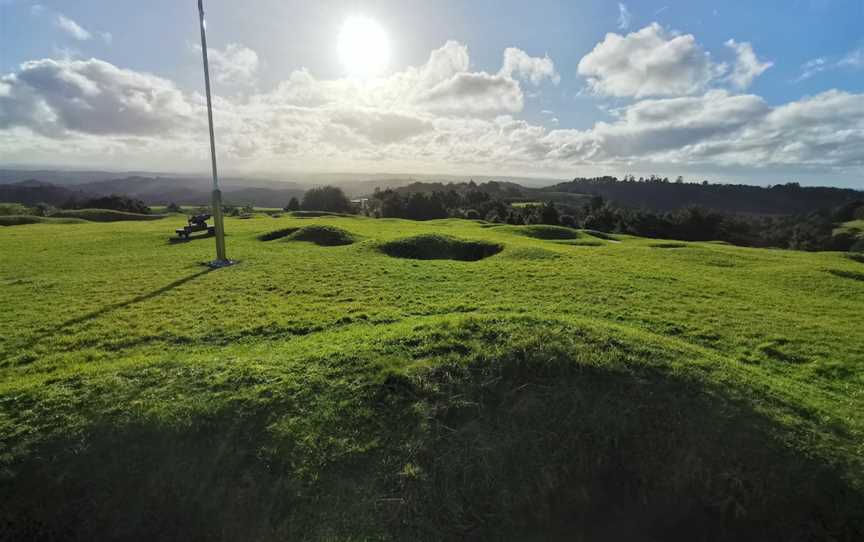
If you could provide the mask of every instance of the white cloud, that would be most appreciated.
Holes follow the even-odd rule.
[[[724,44],[729,48],[736,52],[737,58],[732,70],[727,79],[737,88],[742,90],[748,88],[757,77],[773,66],[773,62],[760,62],[755,53],[750,43],[746,42],[739,43],[731,39]]]
[[[677,96],[694,94],[703,91],[711,81],[722,75],[728,69],[726,65],[713,63],[709,54],[702,50],[692,34],[680,35],[667,31],[656,22],[642,29],[624,36],[612,32],[578,63],[578,73],[588,79],[589,88],[598,94],[619,97]]]
[[[419,111],[454,116],[492,116],[520,112],[525,104],[521,84],[503,69],[495,74],[479,71],[469,71],[468,47],[452,40],[440,48],[432,51],[426,64],[419,67],[411,67],[385,78],[362,82],[349,79],[319,80],[305,70],[294,71],[271,95],[256,98],[271,101],[276,100],[306,107],[337,106],[354,106],[392,110]]]
[[[500,73],[509,77],[514,77],[525,78],[531,81],[535,86],[540,84],[544,79],[548,79],[557,85],[560,81],[560,77],[555,68],[553,61],[547,56],[542,58],[536,57],[532,57],[520,49],[511,47],[506,49],[504,53],[504,59]]]
[[[838,67],[864,68],[864,47],[848,52],[838,63]]]
[[[621,30],[628,30],[630,27],[632,19],[632,15],[626,5],[622,3],[618,3],[619,12],[618,23],[618,28]]]
[[[423,108],[447,114],[456,114],[493,115],[503,113],[516,113],[522,110],[524,103],[523,95],[518,82],[504,75],[494,75],[483,72],[463,72],[455,75],[421,94],[416,103]]]
[[[0,128],[24,126],[44,135],[61,138],[71,132],[95,134],[164,134],[189,118],[190,106],[185,96],[169,81],[152,75],[118,68],[101,60],[44,60],[25,62],[17,73],[5,76],[0,80],[8,90],[0,99]]]
[[[838,59],[838,58],[819,57],[808,61],[801,66],[802,74],[795,80],[798,82],[808,79],[822,72],[840,69],[854,70],[864,68],[864,46],[847,53]]]
[[[821,72],[831,68],[835,65],[830,63],[826,57],[819,57],[808,61],[802,65],[802,74],[795,80],[799,82],[808,79]]]
[[[777,166],[861,172],[864,168],[864,95],[833,91],[774,107],[758,96],[716,89],[679,96],[642,99],[608,111],[613,120],[582,130],[559,129],[553,111],[543,110],[544,120],[538,125],[517,118],[524,101],[522,90],[517,69],[494,72],[471,71],[467,46],[451,41],[431,53],[427,62],[383,78],[366,81],[315,78],[308,70],[297,70],[272,90],[215,96],[215,117],[219,155],[226,168],[237,170],[319,169],[523,172],[596,170],[613,171],[628,163],[684,170],[702,165],[747,168],[754,171]],[[206,119],[201,94],[180,91],[172,82],[153,75],[120,68],[100,60],[46,59],[24,63],[17,72],[0,77],[0,154],[10,161],[21,160],[142,167],[203,168],[207,164]]]
[[[257,76],[260,65],[258,54],[253,50],[240,44],[230,43],[223,49],[208,47],[208,58],[211,76],[215,82],[223,85],[252,86],[257,82]],[[201,51],[201,45],[194,44],[190,47],[200,55]]]
[[[619,119],[612,123],[597,123],[592,129],[583,131],[563,130],[552,131],[543,140],[551,144],[548,157],[581,163],[604,164],[619,164],[633,162],[669,164],[679,167],[692,167],[701,165],[746,167],[756,170],[772,167],[820,168],[838,170],[860,169],[864,164],[859,148],[864,142],[864,95],[832,90],[819,95],[772,108],[762,98],[752,95],[733,95],[721,90],[713,90],[702,96],[640,101],[619,112]]]
[[[81,41],[85,41],[91,39],[92,37],[91,33],[85,29],[73,20],[61,14],[57,14],[55,21],[55,25],[74,38]]]

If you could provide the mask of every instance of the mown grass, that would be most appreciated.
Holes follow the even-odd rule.
[[[65,218],[45,217],[33,215],[0,215],[0,226],[16,226],[32,224],[68,224],[83,223],[87,221],[77,218]]]
[[[854,540],[861,537],[864,485],[864,339],[859,327],[864,301],[861,263],[840,254],[748,249],[709,243],[687,243],[684,250],[657,250],[657,241],[622,236],[587,246],[591,234],[576,231],[576,239],[541,239],[460,219],[419,222],[351,217],[226,219],[229,255],[241,263],[215,272],[201,265],[212,258],[212,239],[173,245],[165,242],[185,220],[179,216],[153,222],[23,226],[0,230],[0,524],[15,536],[93,539],[389,539],[784,540],[793,539]],[[500,253],[477,261],[391,258],[380,247],[431,238],[498,245]],[[346,232],[357,242],[340,246],[258,240],[265,233],[312,225]]]
[[[166,217],[165,215],[153,214],[143,214],[112,210],[110,209],[75,209],[73,210],[58,210],[51,215],[52,218],[73,218],[96,222],[136,221],[149,220],[158,220]]]

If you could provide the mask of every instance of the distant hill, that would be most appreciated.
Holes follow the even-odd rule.
[[[0,202],[17,203],[28,205],[34,205],[40,203],[45,203],[51,205],[60,205],[73,198],[80,199],[85,199],[94,195],[81,190],[58,186],[46,182],[32,179],[7,184],[0,184]]]
[[[226,203],[236,205],[249,204],[260,207],[283,207],[293,197],[301,197],[308,188],[327,184],[339,186],[351,197],[368,196],[376,189],[392,189],[402,193],[448,191],[464,192],[474,190],[488,193],[496,199],[512,202],[548,201],[580,207],[587,198],[598,195],[619,206],[666,212],[694,205],[727,213],[759,215],[792,215],[833,208],[864,198],[864,191],[825,187],[802,187],[795,183],[765,187],[746,185],[680,183],[651,179],[642,182],[611,177],[581,178],[548,186],[537,187],[538,179],[501,178],[497,180],[479,177],[466,182],[464,177],[419,175],[415,176],[379,175],[302,175],[302,181],[276,181],[257,178],[229,177],[222,178],[223,198]],[[172,203],[191,205],[209,204],[211,195],[211,180],[208,176],[135,174],[118,177],[106,172],[17,171],[0,169],[0,202],[61,204],[73,197],[80,199],[99,196],[122,195],[139,199],[151,206]]]
[[[467,182],[413,182],[407,185],[394,188],[394,191],[405,194],[416,193],[425,193],[454,191],[458,193],[464,193],[473,190],[487,193],[501,199],[521,199],[529,196],[531,191],[525,187],[515,183],[492,181],[478,184],[472,181]]]
[[[826,187],[802,187],[795,183],[765,187],[746,185],[683,183],[665,182],[658,180],[641,182],[635,181],[623,181],[613,177],[604,177],[591,179],[577,179],[538,190],[544,192],[576,193],[586,195],[598,195],[620,206],[643,208],[658,211],[672,211],[693,205],[730,213],[776,215],[801,214],[823,209],[834,208],[852,201],[864,199],[864,191]]]
[[[80,185],[82,189],[100,195],[120,194],[139,199],[150,205],[165,205],[172,202],[180,204],[208,204],[211,197],[211,180],[203,178],[159,177],[150,178],[137,176],[87,183]],[[305,189],[298,184],[262,181],[258,181],[252,186],[240,180],[228,180],[222,183],[223,199],[226,204],[249,204],[260,207],[284,207],[292,197],[301,197]]]

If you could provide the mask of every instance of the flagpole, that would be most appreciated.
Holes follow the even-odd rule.
[[[216,259],[213,264],[219,266],[231,263],[226,257],[224,235],[224,224],[222,204],[222,196],[218,178],[213,118],[208,56],[206,37],[206,26],[204,14],[203,0],[198,0],[202,52],[208,116],[211,157],[213,182],[212,191],[212,212],[214,219],[216,246]]]

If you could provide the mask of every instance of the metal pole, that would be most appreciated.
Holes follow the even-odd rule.
[[[203,0],[198,0],[200,26],[203,61],[209,128],[213,182],[212,199],[212,211],[214,219],[216,246],[216,264],[227,264],[224,236],[224,226],[221,191],[219,186],[217,168],[214,130],[209,70],[208,55],[206,37],[206,26],[204,14]]]

